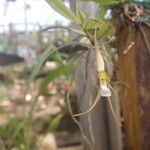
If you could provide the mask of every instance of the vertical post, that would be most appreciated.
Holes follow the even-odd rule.
[[[123,27],[121,31],[122,32],[117,35],[118,51],[118,81],[125,82],[121,85],[120,86],[120,91],[119,91],[123,114],[124,120],[125,120],[124,125],[125,129],[126,139],[128,150],[139,150],[141,149],[140,140],[140,122],[139,109],[139,105],[137,93],[136,74],[136,65],[135,50],[135,46],[134,46],[129,50],[127,54],[123,54],[123,53],[131,43],[135,41],[135,37],[134,33],[133,28],[129,27]]]
[[[117,40],[118,58],[118,81],[123,82],[119,86],[119,95],[121,103],[124,120],[124,125],[126,140],[127,150],[149,150],[150,146],[150,108],[150,56],[148,52],[148,47],[147,47],[139,26],[141,26],[145,32],[148,42],[150,42],[150,29],[144,25],[134,26],[129,23],[123,25],[118,18],[115,24],[117,30],[116,35]],[[125,55],[124,52],[129,46],[132,42],[136,43],[128,50]]]
[[[141,133],[141,142],[142,150],[149,150],[150,148],[150,51],[150,47],[147,45],[141,30],[136,29],[137,32],[135,33],[136,37],[136,46],[135,44],[136,52],[136,67],[137,85],[137,94],[140,107],[140,115]],[[147,42],[150,43],[150,28],[145,26],[141,26],[146,38],[147,38]]]

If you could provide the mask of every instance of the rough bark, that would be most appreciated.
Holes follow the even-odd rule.
[[[120,90],[119,91],[120,98],[124,120],[124,124],[126,147],[127,150],[149,150],[150,146],[150,120],[149,122],[150,114],[150,96],[149,92],[150,86],[150,55],[148,51],[148,47],[144,38],[142,31],[143,30],[147,39],[148,43],[150,43],[150,29],[148,26],[134,23],[127,19],[126,16],[123,20],[120,18],[120,14],[118,11],[113,14],[115,14],[114,23],[116,27],[117,48],[118,50],[118,80],[125,83],[119,86]],[[125,51],[133,41],[135,44],[124,54]]]

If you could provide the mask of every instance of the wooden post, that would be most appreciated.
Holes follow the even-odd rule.
[[[118,81],[122,81],[120,82],[124,83],[119,85],[119,93],[122,109],[124,120],[124,125],[126,140],[127,150],[150,150],[150,55],[141,31],[140,28],[144,30],[148,41],[150,44],[150,28],[143,25],[134,25],[130,23],[126,24],[121,24],[121,20],[117,19],[115,23],[117,29],[116,36],[117,40],[118,58],[118,71],[117,75],[118,77]],[[136,43],[124,54],[125,50],[127,50],[129,46],[132,42]]]

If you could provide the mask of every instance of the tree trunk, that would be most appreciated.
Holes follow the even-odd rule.
[[[119,85],[119,89],[120,87],[119,93],[122,109],[124,120],[124,124],[126,147],[127,150],[149,150],[150,148],[150,109],[150,92],[149,94],[150,86],[150,49],[149,45],[150,41],[150,29],[144,22],[142,25],[137,23],[133,22],[125,17],[124,18],[122,23],[122,19],[120,16],[121,13],[118,10],[114,12],[114,23],[116,27],[116,34],[118,54],[118,80],[124,83]],[[150,11],[145,9],[144,11],[149,13],[145,15],[150,15]],[[134,42],[134,43],[129,49],[129,45]],[[145,22],[148,23],[150,22]]]

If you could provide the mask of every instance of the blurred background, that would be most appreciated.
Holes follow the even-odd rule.
[[[57,150],[81,150],[81,141],[80,134],[77,127],[69,114],[68,108],[66,106],[66,96],[69,90],[70,96],[70,100],[74,107],[73,109],[76,113],[76,93],[73,87],[68,83],[69,75],[65,72],[64,74],[64,69],[63,62],[68,55],[57,53],[46,59],[40,73],[36,74],[39,68],[33,69],[34,65],[43,61],[41,59],[46,57],[50,49],[50,46],[56,47],[70,43],[70,31],[62,29],[55,29],[55,26],[68,26],[70,23],[64,18],[50,8],[44,0],[0,0],[0,149],[3,150]],[[41,95],[39,94],[40,84],[42,80],[46,77],[49,72],[53,75],[49,75],[49,80],[53,82],[47,82]],[[42,31],[48,26],[54,27],[54,29],[49,31]],[[65,2],[67,6],[69,6],[69,2],[66,0]],[[31,78],[35,75],[35,79]]]
[[[0,150],[101,150],[143,150],[141,149],[149,150],[150,129],[149,122],[149,85],[149,44],[150,10],[150,4],[149,0],[122,0],[120,4],[120,0],[92,0],[93,2],[86,0],[82,1],[78,0],[62,0],[71,12],[58,0],[55,6],[54,0],[49,0],[49,4],[59,12],[71,20],[78,23],[80,27],[70,22],[52,9],[45,0],[0,0]],[[99,40],[102,44],[101,51],[104,59],[106,70],[109,76],[107,80],[111,80],[112,90],[111,101],[102,96],[101,100],[88,115],[84,115],[81,117],[73,117],[73,115],[88,110],[94,103],[98,88],[98,82],[94,51],[95,45],[92,45],[87,37],[90,37],[95,44],[95,30],[97,28]],[[72,12],[77,16],[72,17]],[[81,28],[86,31],[81,33]]]

